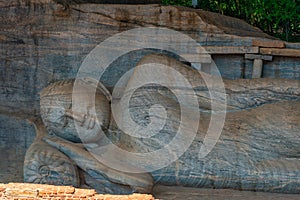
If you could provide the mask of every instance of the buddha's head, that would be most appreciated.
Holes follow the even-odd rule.
[[[76,90],[73,91],[75,80],[67,80],[59,81],[46,87],[41,93],[41,99],[40,103],[41,107],[41,113],[43,121],[49,133],[54,134],[60,137],[73,142],[93,143],[102,138],[104,133],[108,130],[111,112],[110,111],[110,94],[102,84],[89,81],[79,79],[76,82]],[[95,97],[94,101],[91,101],[93,97]],[[76,101],[76,104],[72,101]]]

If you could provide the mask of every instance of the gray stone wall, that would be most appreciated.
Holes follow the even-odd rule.
[[[291,79],[300,80],[300,58],[274,56],[272,61],[264,61],[262,77],[267,78],[284,78]],[[252,76],[252,72],[253,60],[245,60],[245,74],[244,78],[251,78]]]
[[[28,121],[18,119],[4,115],[0,115],[0,160],[1,158],[0,165],[0,182],[4,183],[11,182],[23,182],[23,163],[26,151],[33,141],[35,137],[35,132],[34,127],[27,122]]]
[[[244,60],[243,55],[213,55],[212,58],[220,72],[221,76],[225,78],[232,79],[236,79],[243,78],[244,70]]]

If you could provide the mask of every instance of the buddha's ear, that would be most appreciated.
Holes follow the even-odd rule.
[[[86,83],[86,84],[94,87],[106,97],[109,102],[111,102],[112,98],[112,96],[108,89],[99,81],[95,79],[88,77],[89,78],[84,78],[80,80]]]
[[[97,90],[100,90],[106,97],[109,101],[110,103],[112,100],[112,96],[108,89],[99,81],[97,86]]]

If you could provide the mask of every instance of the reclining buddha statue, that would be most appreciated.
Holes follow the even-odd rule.
[[[93,96],[95,104],[84,103],[75,110],[73,106],[74,96],[73,88],[75,80],[64,80],[51,84],[41,92],[41,120],[34,121],[38,135],[26,155],[24,166],[24,177],[26,182],[43,183],[93,188],[102,193],[126,194],[134,192],[145,193],[151,193],[153,186],[157,184],[205,188],[229,188],[243,190],[289,193],[300,193],[300,80],[270,79],[256,79],[224,80],[226,96],[226,119],[221,133],[211,151],[204,157],[199,156],[213,113],[210,99],[211,95],[205,85],[204,77],[213,80],[215,76],[203,73],[199,74],[195,69],[174,59],[164,55],[154,54],[143,57],[131,75],[127,88],[131,80],[136,79],[140,65],[153,62],[169,66],[184,75],[191,83],[198,102],[199,108],[187,108],[200,113],[200,120],[196,122],[192,119],[183,125],[187,129],[197,125],[196,133],[186,151],[179,154],[167,145],[173,142],[182,122],[182,107],[189,105],[181,105],[179,100],[169,88],[155,84],[147,84],[133,91],[129,101],[127,110],[117,109],[118,112],[112,113],[116,100],[111,93],[102,83],[86,79],[76,80],[81,92],[75,95],[82,102]],[[146,127],[156,122],[160,127],[156,134],[149,133],[148,137],[138,137],[123,130],[119,126],[117,118],[122,116],[123,112],[129,112],[130,120],[142,127]],[[158,156],[150,159],[132,160],[130,155],[155,152],[162,148],[167,149],[168,157]],[[185,146],[185,129],[181,129],[182,137],[182,143],[177,141],[174,146],[179,149]],[[166,165],[156,168],[158,163],[170,160]],[[121,154],[113,150],[117,148],[129,154]],[[88,93],[90,87],[96,88],[93,95]],[[127,95],[125,91],[119,99]],[[153,112],[163,108],[163,112]],[[225,103],[220,100],[219,104]],[[116,148],[106,148],[112,146]]]

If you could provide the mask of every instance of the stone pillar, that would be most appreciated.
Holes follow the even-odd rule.
[[[273,57],[274,56],[266,55],[249,54],[245,54],[245,59],[249,59],[253,60],[252,79],[253,78],[261,78],[263,73],[263,61],[272,61]]]
[[[252,78],[261,78],[262,76],[263,60],[261,59],[254,59],[252,73]]]

